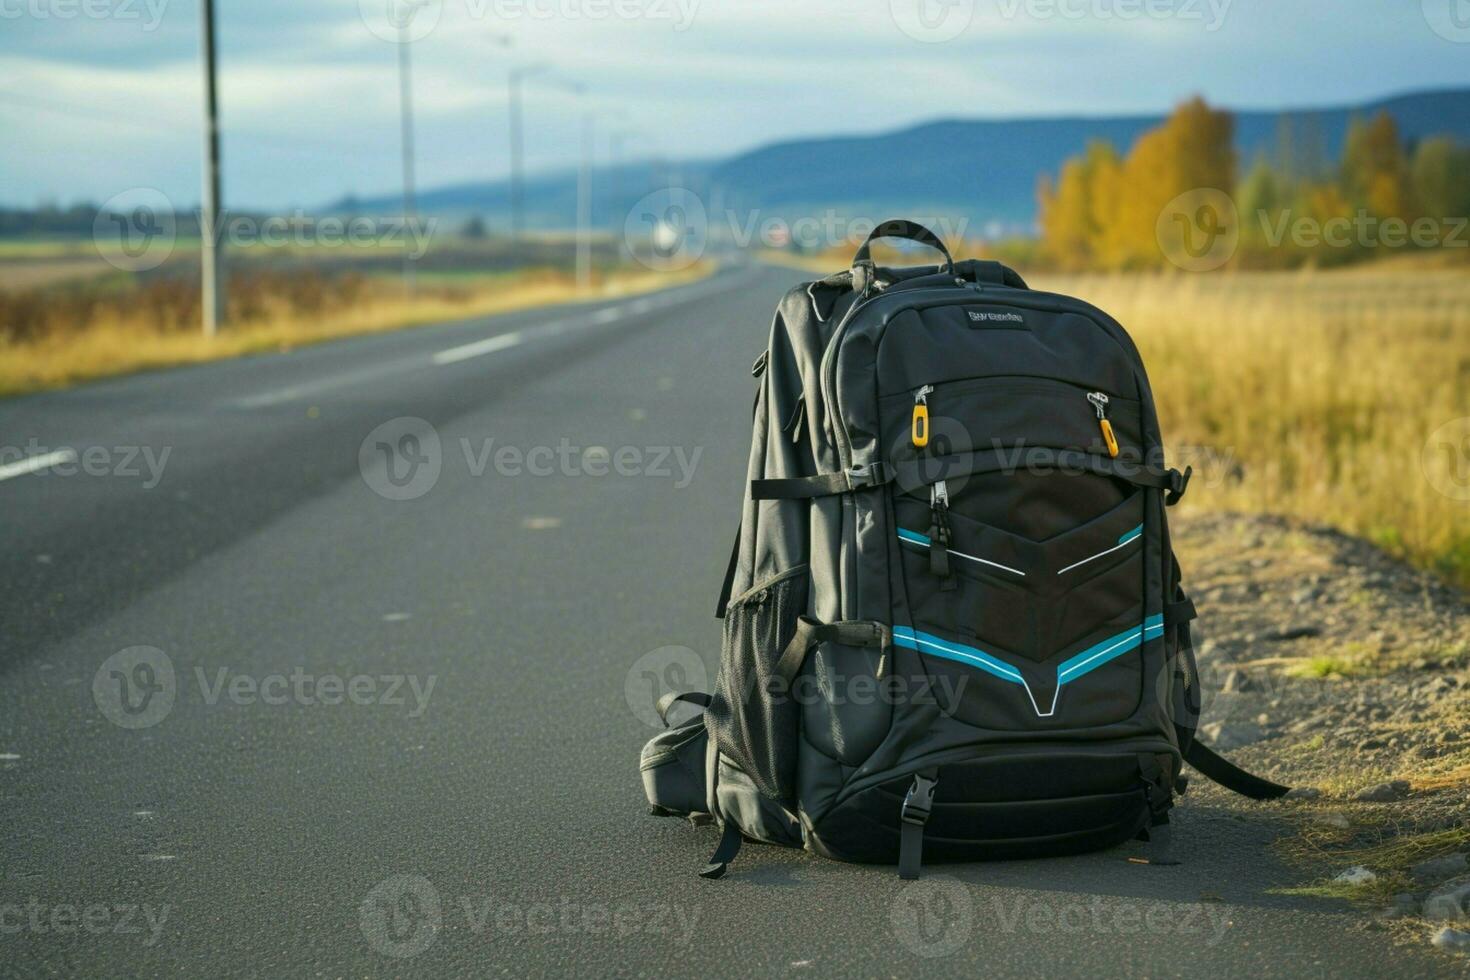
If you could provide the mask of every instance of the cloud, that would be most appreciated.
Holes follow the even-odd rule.
[[[1200,10],[1203,22],[1174,16],[1128,19],[1107,14],[1132,0],[976,0],[962,32],[945,43],[925,43],[900,27],[905,0],[429,0],[438,16],[432,31],[411,47],[421,184],[483,179],[505,172],[506,73],[510,65],[546,61],[557,69],[527,87],[527,161],[534,167],[570,167],[579,154],[579,104],[565,84],[578,79],[608,123],[644,132],[636,147],[671,157],[709,157],[798,136],[879,131],[935,118],[1157,112],[1197,91],[1222,104],[1261,106],[1347,102],[1407,88],[1470,83],[1470,58],[1428,29],[1415,2],[1391,9],[1314,0],[1178,0],[1179,9]],[[111,17],[59,16],[57,11],[82,0],[0,0],[0,123],[11,137],[0,144],[5,201],[28,204],[41,196],[102,199],[146,175],[172,196],[196,197],[200,106],[198,3],[191,0],[88,0]],[[386,22],[387,0],[254,0],[219,5],[218,23],[227,200],[246,205],[309,204],[394,186],[398,164],[397,48],[371,29]],[[147,29],[147,2],[164,5],[152,29]],[[125,7],[141,11],[141,20],[121,17]],[[1208,19],[1223,6],[1223,17],[1213,31]]]

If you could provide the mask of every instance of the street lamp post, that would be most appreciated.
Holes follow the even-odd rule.
[[[579,290],[586,291],[591,285],[591,188],[594,144],[594,112],[588,109],[583,112],[582,127],[582,154],[578,185],[578,212],[576,246],[576,282]]]
[[[414,144],[411,82],[410,41],[407,31],[410,19],[405,17],[399,23],[398,65],[399,69],[401,122],[402,175],[403,180],[402,207],[406,233],[412,232],[416,221],[416,210],[414,184]],[[416,287],[416,275],[412,251],[405,245],[403,264],[404,287],[407,293],[414,294]]]
[[[220,231],[218,227],[221,193],[217,89],[216,48],[213,0],[202,0],[201,18],[203,58],[205,107],[203,183],[200,220],[201,242],[201,298],[203,335],[214,337],[224,317],[225,308],[219,245]]]
[[[538,63],[530,65],[514,67],[509,71],[508,86],[510,141],[510,233],[512,240],[519,239],[524,227],[524,158],[522,96],[522,85],[526,78],[549,68],[548,64]]]

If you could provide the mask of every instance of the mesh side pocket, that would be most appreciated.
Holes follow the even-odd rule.
[[[800,706],[779,682],[772,687],[773,669],[796,629],[798,617],[807,611],[808,573],[804,565],[755,588],[730,604],[726,614],[719,676],[706,715],[706,724],[721,753],[743,771],[764,796],[787,802],[795,797],[795,776]]]

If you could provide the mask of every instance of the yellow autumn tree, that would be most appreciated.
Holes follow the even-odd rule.
[[[1210,188],[1229,194],[1235,189],[1236,161],[1233,118],[1228,112],[1213,110],[1198,96],[1180,106],[1163,125],[1142,135],[1124,161],[1117,190],[1117,211],[1104,236],[1101,252],[1106,265],[1116,268],[1160,267],[1166,261],[1156,236],[1159,217],[1169,203],[1183,193]]]
[[[1159,217],[1171,200],[1191,190],[1214,189],[1230,194],[1235,186],[1234,118],[1227,112],[1212,110],[1198,97],[1179,107],[1162,125],[1140,136],[1123,161],[1104,143],[1093,143],[1082,157],[1067,161],[1054,188],[1044,183],[1041,194],[1041,228],[1046,252],[1063,267],[1141,268],[1161,266],[1165,261],[1156,233]]]
[[[1085,269],[1098,264],[1096,249],[1106,225],[1112,218],[1112,194],[1120,164],[1116,151],[1107,141],[1091,141],[1083,156],[1065,161],[1055,188],[1044,179],[1039,191],[1040,222],[1046,254],[1058,267],[1069,270]]]

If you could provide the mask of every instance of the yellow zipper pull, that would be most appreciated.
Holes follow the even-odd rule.
[[[933,385],[924,385],[916,392],[911,425],[911,436],[912,444],[917,448],[923,448],[927,446],[930,437],[929,414],[927,403],[927,396],[934,391]]]
[[[1102,392],[1092,392],[1087,395],[1088,400],[1095,408],[1101,431],[1110,457],[1117,458],[1120,450],[1111,424],[1106,417],[1106,407],[1109,401],[1108,396]]]

